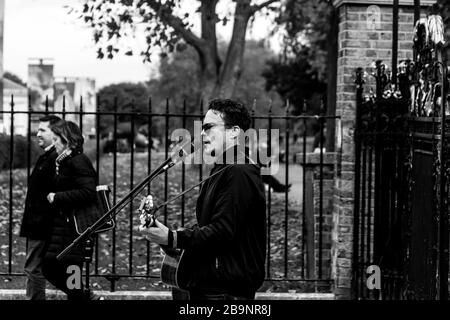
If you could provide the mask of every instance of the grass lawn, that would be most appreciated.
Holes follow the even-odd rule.
[[[125,277],[116,282],[115,290],[167,290],[168,288],[159,281],[160,264],[162,260],[158,246],[150,243],[137,233],[138,217],[136,211],[142,197],[135,197],[132,206],[127,207],[117,215],[117,226],[115,230],[106,232],[99,236],[98,243],[91,269],[95,274],[101,276],[91,278],[91,284],[94,289],[110,290],[110,282],[103,277],[114,273]],[[270,223],[270,253],[268,257],[270,278],[285,279],[285,256],[287,254],[288,278],[299,278],[301,274],[301,205],[297,202],[289,203],[287,215],[285,212],[285,201],[284,194],[272,193]],[[12,226],[9,222],[10,217],[9,210],[10,203],[9,194],[9,171],[0,172],[0,273],[8,273],[10,266],[12,273],[22,273],[25,256],[25,240],[18,236],[23,210],[27,182],[26,169],[17,169],[13,171]],[[136,153],[132,163],[130,154],[117,154],[117,170],[116,201],[120,200],[131,190],[130,169],[134,169],[133,185],[137,184],[148,174],[147,169],[148,155],[144,153]],[[180,199],[160,211],[160,220],[167,218],[167,224],[173,227],[182,226],[182,204]],[[167,180],[167,198],[175,197],[181,190],[181,166],[176,166],[169,170]],[[113,156],[105,154],[100,161],[100,183],[109,185],[113,190]],[[185,225],[195,224],[195,203],[198,192],[198,187],[185,196]],[[261,290],[268,291],[285,291],[289,289],[303,291],[298,282],[286,283],[278,281],[268,281]],[[152,182],[151,191],[158,204],[165,200],[165,176],[162,175]],[[185,190],[199,181],[199,166],[186,166]],[[0,277],[1,288],[24,288],[24,277],[7,277]],[[152,168],[156,167],[164,158],[164,154],[152,154]],[[287,251],[285,251],[286,240],[284,227],[286,216],[288,225],[287,240]],[[147,276],[153,276],[149,279],[131,279],[126,276]],[[12,232],[12,255],[10,255],[9,236],[10,228]],[[209,168],[204,167],[203,179],[209,174]],[[143,192],[143,196],[148,193],[146,188]]]

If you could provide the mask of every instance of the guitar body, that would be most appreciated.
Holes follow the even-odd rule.
[[[189,271],[188,272],[186,259],[182,259],[185,255],[184,250],[180,249],[169,248],[164,245],[160,245],[164,255],[163,261],[161,267],[161,281],[166,284],[178,288],[185,291],[187,287]],[[139,208],[141,226],[146,228],[155,226],[156,217],[155,216],[155,210],[153,207],[153,199],[151,195],[149,195],[143,199]]]
[[[162,247],[164,254],[164,258],[161,267],[161,281],[166,284],[186,291],[187,281],[187,275],[188,275],[186,262],[183,258],[184,254],[184,250],[180,249],[170,249]]]

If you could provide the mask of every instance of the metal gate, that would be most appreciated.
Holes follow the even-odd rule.
[[[449,83],[446,64],[443,60],[443,43],[436,44],[425,39],[414,43],[415,61],[401,61],[396,79],[392,79],[381,61],[377,61],[373,73],[376,83],[375,94],[364,95],[363,68],[357,69],[357,110],[355,132],[355,184],[352,293],[356,299],[448,299],[449,250],[448,205],[450,173],[450,124],[448,103]],[[368,277],[367,268],[372,265],[379,266],[381,274],[381,289],[369,289],[366,283]]]

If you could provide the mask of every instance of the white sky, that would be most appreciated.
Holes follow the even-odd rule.
[[[97,89],[109,84],[125,81],[136,82],[148,80],[157,74],[157,62],[151,65],[142,63],[142,58],[138,56],[127,57],[122,54],[117,55],[113,60],[106,59],[100,60],[96,58],[96,51],[92,37],[92,32],[80,21],[76,19],[75,15],[68,15],[64,5],[70,5],[75,7],[80,0],[5,0],[3,69],[14,73],[27,82],[27,67],[29,58],[53,58],[55,77],[95,77]],[[247,38],[261,39],[267,37],[268,29],[267,21],[257,19],[252,30],[247,32]],[[230,34],[232,22],[228,27],[219,29],[221,34],[226,40]],[[134,47],[139,45],[135,39],[130,45]],[[192,3],[192,0],[183,0],[187,3]],[[83,8],[79,4],[77,8]],[[222,6],[222,10],[227,8]]]

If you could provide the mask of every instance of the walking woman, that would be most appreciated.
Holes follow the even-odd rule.
[[[67,281],[68,277],[72,276],[73,271],[68,273],[68,267],[72,265],[78,266],[82,271],[84,252],[83,246],[76,247],[59,261],[55,257],[78,236],[75,225],[73,214],[75,210],[84,214],[90,214],[89,210],[82,210],[93,206],[96,201],[96,173],[90,160],[83,152],[83,146],[84,140],[79,127],[73,122],[61,120],[50,127],[54,134],[54,144],[58,155],[56,159],[56,173],[54,179],[55,192],[49,193],[47,199],[54,209],[53,227],[50,242],[44,259],[43,272],[46,279],[56,287],[66,293],[68,300],[82,300],[84,296],[82,286],[80,286],[81,280],[75,281]]]

